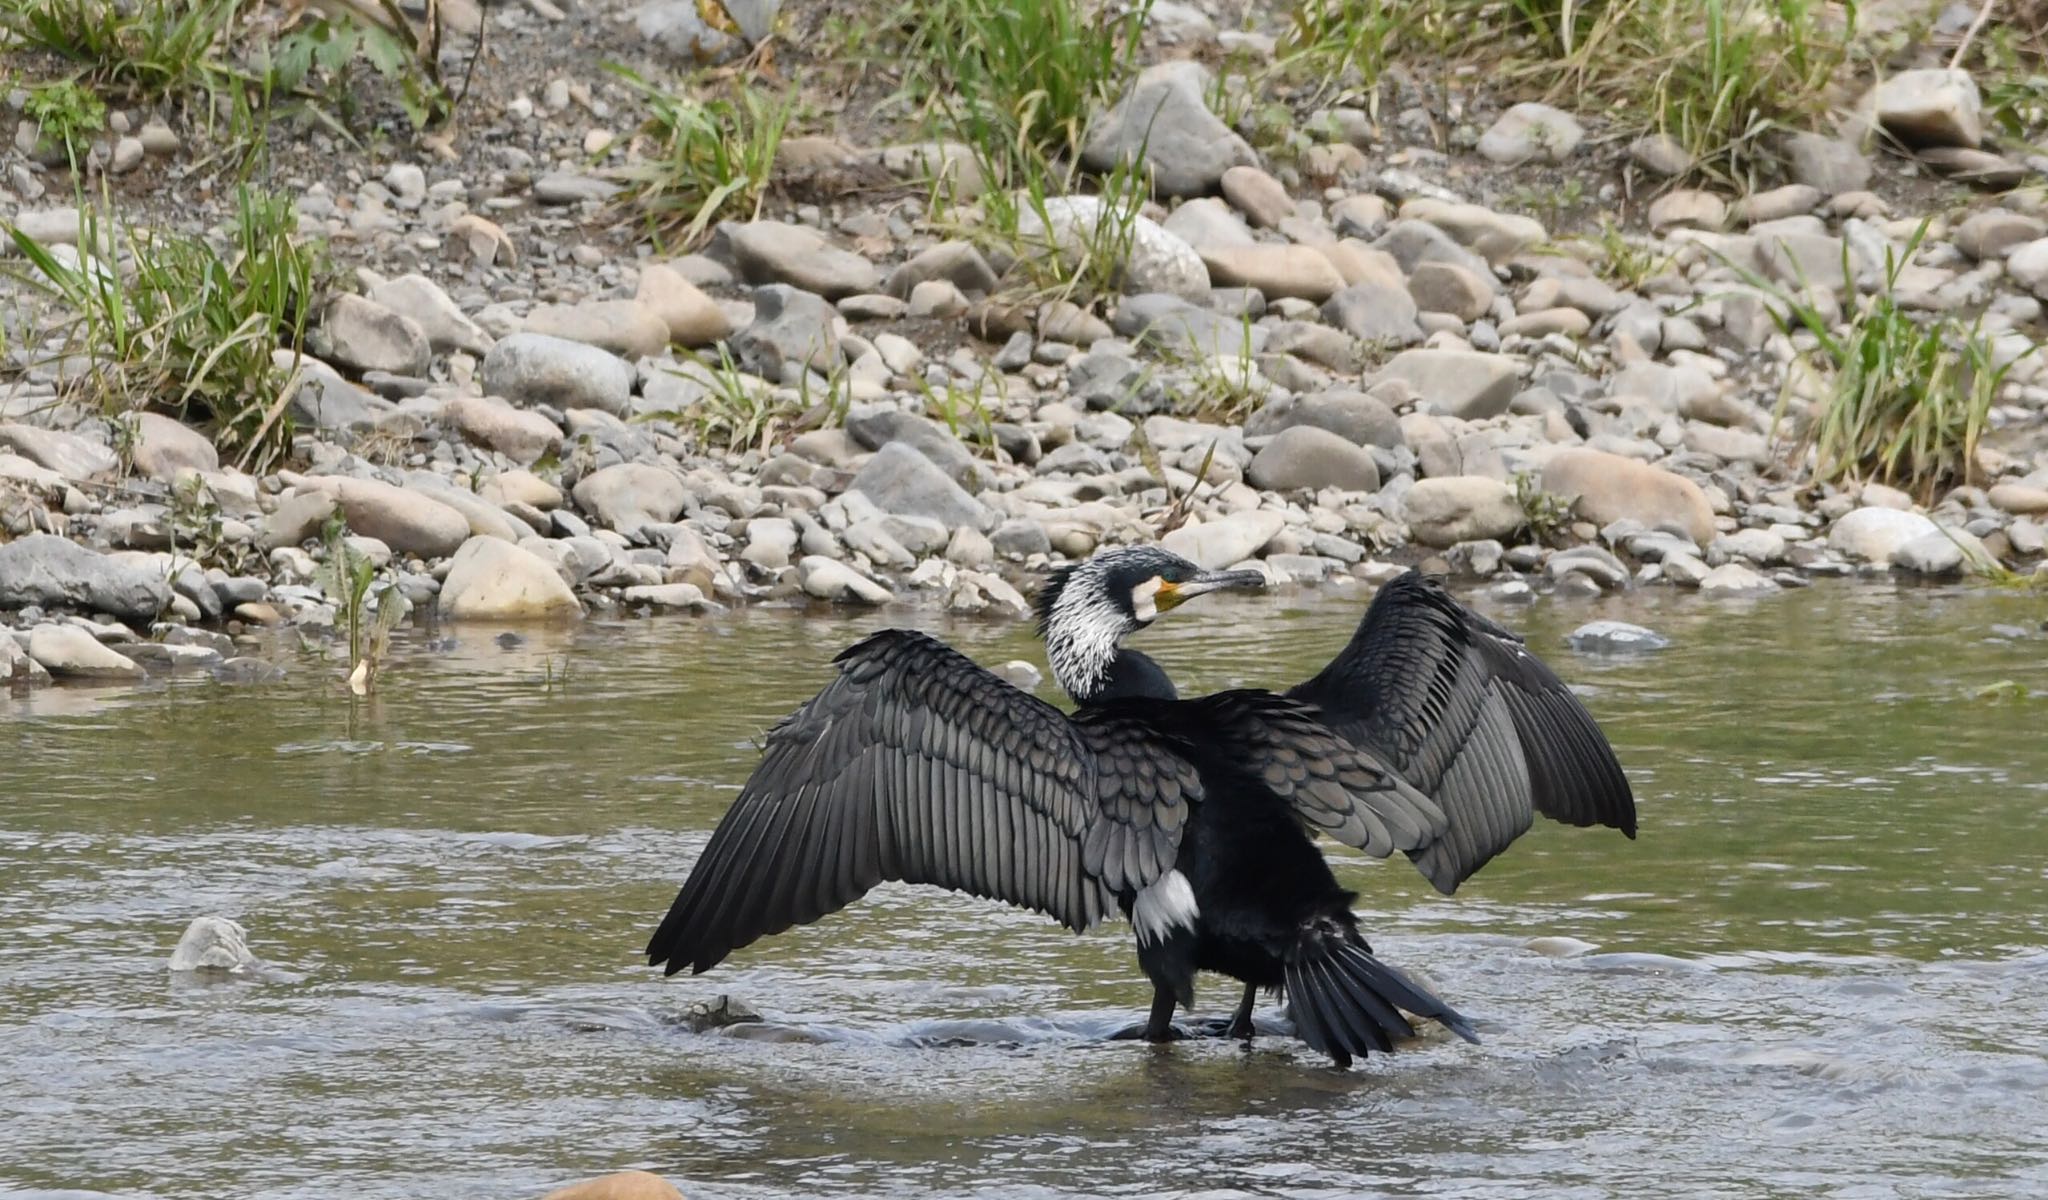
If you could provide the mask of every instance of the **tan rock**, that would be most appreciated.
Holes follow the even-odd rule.
[[[627,359],[658,356],[667,348],[671,330],[666,318],[638,299],[590,301],[577,304],[539,306],[528,315],[521,331],[551,336],[602,348]]]
[[[438,613],[449,619],[498,620],[574,619],[582,615],[582,607],[553,564],[533,553],[498,538],[479,536],[468,539],[454,555],[437,601]]]
[[[1420,311],[1451,314],[1467,324],[1484,315],[1490,309],[1494,295],[1493,281],[1466,267],[1452,263],[1431,261],[1418,264],[1408,281],[1408,289]]]
[[[1394,288],[1406,289],[1406,278],[1397,260],[1386,252],[1357,239],[1346,239],[1336,243],[1316,246],[1315,250],[1329,260],[1343,278],[1346,286],[1368,283]]]
[[[313,476],[303,481],[306,487],[335,494],[351,531],[381,540],[399,553],[439,559],[455,552],[470,536],[469,521],[461,512],[422,493],[379,481],[341,476]]]
[[[144,673],[141,667],[131,659],[103,645],[85,630],[71,625],[43,624],[35,627],[30,634],[27,649],[28,656],[58,678],[113,679],[140,679]]]
[[[137,473],[156,480],[170,483],[181,469],[212,473],[219,469],[219,457],[211,441],[204,435],[170,418],[155,413],[139,412],[130,417],[134,424],[134,439],[131,460]]]
[[[729,337],[733,331],[732,321],[716,302],[674,269],[662,264],[652,264],[642,269],[636,300],[666,322],[671,342],[688,347],[706,346]]]
[[[2002,482],[1991,487],[1988,492],[1988,498],[1991,504],[2007,512],[2017,514],[2036,514],[2048,512],[2048,488],[2036,487],[2016,482]]]
[[[1208,270],[1212,284],[1219,286],[1241,286],[1257,288],[1269,299],[1295,297],[1321,303],[1346,285],[1341,274],[1326,255],[1309,246],[1260,244],[1251,246],[1219,246],[1201,251],[1201,257]]]
[[[1577,503],[1576,516],[1599,527],[1623,518],[1633,518],[1652,528],[1665,527],[1684,534],[1703,546],[1715,537],[1714,512],[1704,492],[1692,481],[1660,467],[1602,451],[1570,447],[1555,454],[1543,470],[1541,489]]]
[[[1271,175],[1257,167],[1240,165],[1228,168],[1223,173],[1220,186],[1224,197],[1256,226],[1273,228],[1295,213],[1295,205],[1285,186]]]
[[[511,470],[486,478],[479,489],[479,495],[495,504],[526,504],[543,511],[559,508],[563,502],[563,494],[558,486],[526,470]]]
[[[1527,522],[1513,489],[1499,480],[1481,476],[1453,476],[1417,480],[1404,499],[1404,517],[1417,541],[1441,549],[1463,541],[1506,538]]]
[[[497,397],[462,395],[449,400],[442,409],[443,418],[473,444],[495,450],[520,463],[530,463],[561,448],[563,433],[553,422],[536,412],[517,408]]]

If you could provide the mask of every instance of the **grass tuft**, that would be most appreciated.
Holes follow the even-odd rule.
[[[735,211],[756,217],[772,180],[776,153],[795,110],[795,91],[775,97],[744,83],[734,88],[733,97],[705,100],[655,85],[622,66],[607,67],[644,98],[650,110],[644,133],[654,144],[651,153],[622,172],[628,196],[656,232],[675,236],[683,246],[695,245],[719,216]]]
[[[1813,451],[1816,477],[1824,481],[1859,480],[1880,482],[1908,490],[1929,504],[1944,487],[1975,482],[1977,445],[1988,426],[1990,411],[2016,359],[2000,354],[1981,317],[1967,322],[1953,315],[1922,316],[1904,309],[1895,293],[1898,277],[1926,236],[1929,222],[1923,221],[1900,253],[1888,249],[1882,285],[1842,324],[1809,302],[1740,267],[1737,273],[1776,302],[1766,306],[1782,333],[1806,332],[1815,344],[1809,356],[1829,387],[1802,434],[1802,448]],[[1775,424],[1786,423],[1790,393],[1779,403]],[[1844,246],[1844,274],[1853,279]]]
[[[80,254],[45,247],[13,229],[9,236],[29,265],[22,277],[66,309],[56,328],[67,354],[82,355],[88,367],[72,380],[112,418],[145,407],[209,424],[224,450],[239,452],[242,464],[260,469],[281,460],[290,448],[292,426],[285,411],[291,374],[272,361],[275,349],[299,349],[318,294],[328,285],[325,249],[296,237],[296,217],[289,198],[243,187],[225,249],[197,236],[126,229],[117,234],[88,207],[81,209]],[[118,245],[119,257],[91,251]]]

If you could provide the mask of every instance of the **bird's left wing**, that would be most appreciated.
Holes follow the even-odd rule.
[[[892,629],[866,638],[838,655],[839,677],[771,731],[762,760],[721,822],[646,949],[652,963],[701,972],[757,938],[810,922],[850,904],[884,879],[933,884],[1041,911],[1080,931],[1114,909],[1117,892],[1144,887],[1171,867],[1190,803],[1200,800],[1200,778],[1139,720],[1077,723],[925,634]]]

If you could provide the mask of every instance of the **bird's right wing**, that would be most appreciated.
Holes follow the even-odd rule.
[[[1080,931],[1114,909],[1118,891],[1145,886],[1171,867],[1191,802],[1201,799],[1195,770],[1136,720],[1076,724],[1056,708],[1017,689],[932,637],[892,629],[866,638],[838,655],[839,677],[772,730],[761,762],[721,822],[646,949],[652,963],[702,972],[742,945],[846,907],[884,879],[933,884],[1041,911]]]
[[[1412,570],[1382,588],[1346,648],[1314,678],[1291,689],[1286,695],[1315,705],[1332,729],[1381,758],[1418,790],[1436,800],[1448,819],[1443,835],[1409,856],[1438,890],[1447,894],[1528,829],[1536,812],[1572,825],[1608,825],[1635,837],[1636,811],[1629,784],[1598,725],[1564,683],[1511,633],[1462,605],[1438,583]]]

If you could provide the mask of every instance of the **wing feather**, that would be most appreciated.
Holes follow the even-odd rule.
[[[1172,866],[1189,805],[1201,799],[1201,780],[1168,737],[1138,714],[1065,716],[924,634],[893,630],[867,637],[838,656],[839,677],[771,730],[761,761],[712,836],[646,949],[653,963],[701,972],[752,941],[844,908],[884,879],[933,884],[1042,911],[1078,930],[1097,922],[1120,890],[1142,888]]]
[[[1313,706],[1334,731],[1378,757],[1399,776],[1440,805],[1447,821],[1441,835],[1422,847],[1402,847],[1434,886],[1447,895],[1528,829],[1536,812],[1574,826],[1606,825],[1635,837],[1636,811],[1628,781],[1598,725],[1570,689],[1511,633],[1460,604],[1436,581],[1411,571],[1382,588],[1347,647],[1319,674],[1286,694]]]

